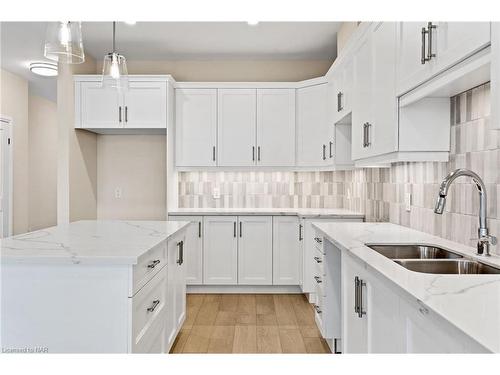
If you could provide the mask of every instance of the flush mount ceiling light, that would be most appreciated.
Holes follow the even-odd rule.
[[[79,64],[85,61],[81,29],[81,22],[50,22],[47,27],[44,49],[44,56],[49,59],[55,61],[68,64]]]
[[[122,55],[117,53],[115,47],[115,40],[116,22],[113,22],[112,47],[112,52],[108,53],[104,58],[103,66],[102,81],[102,87],[115,88],[119,90],[124,90],[128,89],[128,73],[126,63],[126,58]]]
[[[259,21],[255,20],[249,20],[251,21],[247,21],[247,24],[251,26],[255,26],[259,24]]]
[[[53,63],[43,62],[34,62],[29,64],[29,68],[32,73],[42,76],[47,77],[52,77],[57,76],[58,72],[58,69],[57,64]]]

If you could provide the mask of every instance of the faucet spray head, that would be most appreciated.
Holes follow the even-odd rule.
[[[446,202],[446,195],[443,195],[439,194],[435,205],[434,212],[437,214],[443,214]]]

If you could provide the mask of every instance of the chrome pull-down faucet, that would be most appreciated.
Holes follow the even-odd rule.
[[[462,176],[466,176],[472,178],[478,190],[480,199],[479,216],[478,242],[477,245],[477,255],[490,256],[489,247],[491,245],[496,245],[497,241],[496,237],[489,234],[487,226],[487,195],[484,183],[480,177],[475,173],[467,169],[458,169],[446,175],[440,186],[439,192],[434,211],[437,215],[443,213],[449,188],[455,179]]]

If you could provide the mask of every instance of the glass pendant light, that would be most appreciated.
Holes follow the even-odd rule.
[[[113,51],[105,55],[103,65],[102,83],[102,87],[115,88],[119,90],[128,90],[128,75],[126,63],[126,58],[122,55],[117,53],[115,47],[115,36],[116,22],[113,22]]]
[[[68,64],[79,64],[84,62],[85,58],[82,39],[81,26],[81,22],[52,22],[47,25],[46,38],[44,48],[44,56],[49,59],[55,61]]]

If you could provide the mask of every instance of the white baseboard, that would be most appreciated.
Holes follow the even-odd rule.
[[[274,285],[276,286],[260,285],[251,286],[243,285],[187,285],[187,294],[202,294],[206,293],[231,294],[237,293],[244,294],[292,294],[302,294],[300,286]]]

